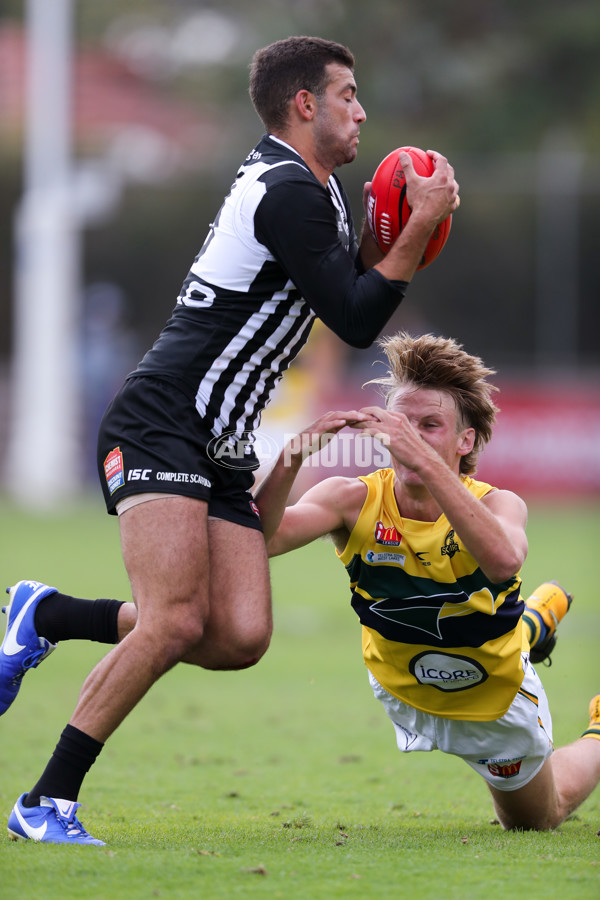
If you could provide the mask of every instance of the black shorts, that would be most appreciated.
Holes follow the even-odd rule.
[[[97,458],[99,475],[108,513],[115,515],[118,501],[136,494],[157,492],[191,497],[207,501],[209,515],[262,531],[257,509],[250,492],[254,481],[253,470],[259,465],[254,454],[246,452],[240,460],[227,456],[211,456],[209,445],[214,446],[214,437],[205,427],[192,399],[174,383],[149,376],[139,376],[128,379],[107,408],[99,428]]]

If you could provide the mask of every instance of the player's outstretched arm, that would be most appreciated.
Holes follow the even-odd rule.
[[[336,433],[349,424],[355,424],[362,419],[357,410],[343,412],[337,411],[325,414],[286,444],[273,467],[257,488],[254,498],[259,510],[269,556],[275,556],[303,546],[315,539],[345,527],[347,516],[347,503],[349,487],[356,479],[338,478],[327,479],[308,491],[294,506],[286,507],[289,494],[302,463],[308,456],[323,449]]]
[[[357,479],[335,476],[321,482],[310,489],[293,505],[285,508],[278,528],[267,543],[268,557],[274,557],[306,545],[319,538],[330,535],[338,548],[344,547],[366,496],[366,486]],[[259,509],[263,508],[259,502]]]

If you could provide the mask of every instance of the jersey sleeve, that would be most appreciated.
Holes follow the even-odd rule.
[[[269,187],[257,208],[255,215],[255,235],[269,250],[317,316],[345,342],[361,349],[371,345],[397,308],[406,293],[407,282],[389,280],[373,269],[363,271],[359,256],[349,210],[345,210],[349,222],[350,246],[347,250],[340,237],[334,208],[326,190],[312,179],[303,181],[290,179]]]

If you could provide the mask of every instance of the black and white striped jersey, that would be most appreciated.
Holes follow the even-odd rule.
[[[338,336],[355,346],[369,347],[400,302],[407,284],[389,281],[374,270],[362,271],[348,197],[336,176],[332,175],[326,188],[320,183],[294,149],[275,137],[265,135],[240,167],[235,180],[184,283],[174,311],[152,349],[144,357],[131,376],[150,375],[176,381],[194,399],[198,412],[213,435],[231,432],[238,434],[254,430],[278,380],[306,341],[315,315],[320,317]]]

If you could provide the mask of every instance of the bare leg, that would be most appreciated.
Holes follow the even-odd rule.
[[[124,602],[119,610],[117,623],[118,631],[118,641],[121,642],[135,626],[137,621],[137,609],[134,602]]]
[[[220,519],[208,518],[209,559],[222,561],[219,566],[211,566],[209,584],[209,613],[202,638],[196,647],[185,655],[181,661],[209,669],[242,669],[256,663],[267,649],[272,631],[272,616],[268,564],[263,535],[259,532]],[[134,603],[125,603],[119,611],[118,628],[120,642],[132,631],[137,621],[137,610]]]
[[[158,678],[200,641],[208,614],[208,584],[209,580],[207,506],[203,501],[180,497],[140,504],[120,516],[122,551],[138,613],[137,626],[101,660],[86,680],[70,724],[103,743]]]
[[[268,648],[272,631],[272,614],[268,562],[264,538],[261,532],[220,519],[208,518],[209,556],[211,560],[218,559],[221,564],[211,566],[209,612],[203,636],[195,649],[184,657],[184,661],[210,669],[240,669],[256,664]]]
[[[139,504],[120,516],[122,550],[137,611],[135,627],[99,663],[86,680],[70,724],[99,741],[104,742],[160,676],[178,662],[185,659],[208,668],[243,668],[256,662],[268,647],[272,627],[268,566],[263,536],[260,532],[218,519],[207,520],[207,504],[202,501],[179,497]],[[132,624],[133,618],[129,609],[127,623]]]
[[[496,813],[501,824],[506,829],[524,829],[545,830],[557,827],[589,796],[600,781],[600,741],[593,738],[584,737],[558,750],[547,760],[539,773],[524,787],[514,791],[500,791],[490,786]]]

